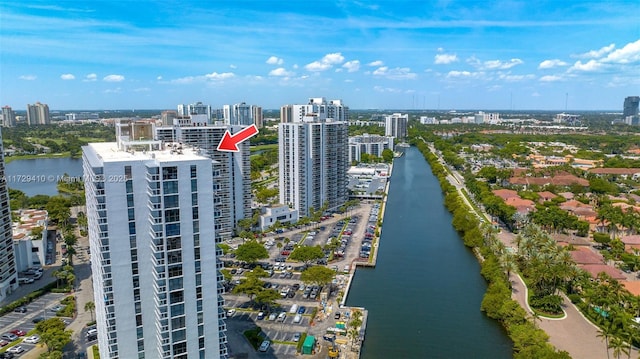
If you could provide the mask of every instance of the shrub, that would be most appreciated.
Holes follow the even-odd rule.
[[[263,339],[262,332],[261,328],[258,326],[255,327],[247,330],[243,333],[252,346],[257,350]]]

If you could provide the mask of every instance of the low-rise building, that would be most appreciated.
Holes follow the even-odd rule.
[[[296,223],[299,219],[299,214],[298,210],[290,208],[288,206],[281,204],[269,206],[263,208],[261,214],[259,218],[259,228],[263,231],[270,227],[278,222],[282,224],[287,223]]]
[[[46,242],[47,234],[48,214],[46,210],[28,209],[18,210],[19,221],[13,223],[13,241],[17,271],[21,272],[31,267],[37,266],[41,266],[47,262],[45,257],[47,249]]]

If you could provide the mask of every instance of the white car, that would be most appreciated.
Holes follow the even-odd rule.
[[[229,309],[227,312],[227,317],[231,317],[236,313],[236,309]]]
[[[37,335],[32,335],[34,336],[30,336],[23,339],[23,342],[26,343],[31,344],[35,344],[39,342],[40,341],[40,337]]]
[[[19,354],[25,351],[24,350],[21,346],[17,345],[19,346],[13,346],[6,351],[14,354]]]

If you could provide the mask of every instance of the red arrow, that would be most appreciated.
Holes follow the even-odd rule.
[[[237,133],[233,135],[230,134],[229,130],[226,131],[217,148],[218,151],[235,152],[239,152],[237,145],[255,135],[259,132],[257,127],[254,124],[250,126],[243,129]]]

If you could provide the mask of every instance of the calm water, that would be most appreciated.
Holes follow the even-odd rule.
[[[57,180],[62,177],[66,173],[75,178],[82,179],[82,159],[62,158],[43,158],[41,159],[33,159],[15,160],[5,165],[5,174],[7,178],[7,183],[9,187],[23,191],[27,196],[34,196],[40,194],[52,196],[57,194]]]
[[[370,311],[362,355],[362,359],[395,358],[478,358],[496,359],[512,357],[512,343],[498,323],[484,316],[480,309],[480,304],[487,285],[479,273],[480,267],[475,257],[463,244],[460,238],[451,225],[451,216],[442,203],[443,199],[437,179],[433,176],[427,163],[417,149],[413,147],[405,150],[405,156],[395,160],[376,269],[358,269],[350,290],[347,305],[366,307]]]

